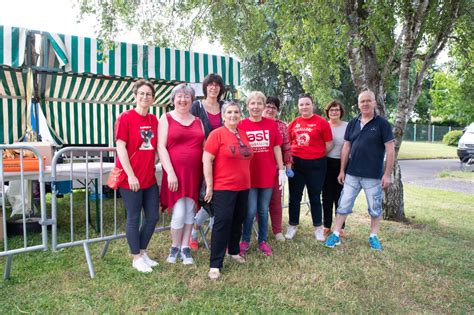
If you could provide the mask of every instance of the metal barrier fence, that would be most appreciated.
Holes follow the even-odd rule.
[[[414,141],[433,142],[442,141],[444,135],[449,132],[453,130],[460,130],[464,129],[461,127],[441,126],[431,125],[411,124],[407,124],[405,130],[404,137],[403,135],[403,140],[410,141]]]
[[[48,250],[47,219],[45,193],[45,164],[38,150],[28,145],[0,145],[0,173],[2,209],[2,220],[1,224],[3,228],[3,247],[0,252],[0,257],[7,256],[3,278],[9,280],[13,257],[15,255],[38,250]],[[7,229],[7,215],[5,197],[5,181],[14,181],[20,180],[21,191],[22,233],[23,244],[18,246],[10,246]],[[27,185],[31,185],[31,180],[38,180],[40,193],[40,209],[41,239],[40,244],[35,245],[33,240],[28,238],[27,223],[27,215],[26,210],[27,200],[32,200],[32,196],[25,193],[30,190],[25,188],[25,180],[29,180]],[[19,150],[20,155],[19,160],[19,171],[12,171],[5,172],[3,154],[6,149]],[[26,160],[23,156],[25,150],[33,152],[37,158],[39,170],[32,172],[25,171],[25,164]],[[33,201],[29,204],[34,208]]]
[[[116,155],[116,148],[69,147],[60,150],[56,153],[52,161],[51,168],[52,192],[51,204],[52,216],[52,249],[55,251],[64,248],[76,246],[83,246],[90,277],[93,278],[95,274],[90,252],[89,248],[89,244],[101,242],[105,242],[102,252],[101,257],[104,257],[111,241],[125,237],[125,233],[118,230],[117,196],[117,191],[114,191],[113,202],[113,209],[109,209],[104,209],[103,198],[103,186],[111,170],[114,166],[114,163],[107,163],[103,162],[104,153],[108,152]],[[65,233],[68,239],[63,238],[63,232],[60,239],[58,232],[58,198],[57,181],[65,179],[71,181],[71,186],[69,204],[69,231]],[[98,197],[96,200],[96,219],[96,229],[95,233],[90,230],[91,223],[89,189],[92,181],[98,181],[97,189],[95,191]],[[81,205],[81,201],[75,200],[75,195],[81,195],[82,193],[72,189],[74,181],[79,179],[83,180],[85,196],[84,209],[75,209],[77,204]],[[107,231],[107,226],[104,225],[104,215],[111,210],[112,210],[113,220],[113,227],[111,231]],[[162,216],[161,225],[155,229],[155,231],[162,231],[170,228],[164,224],[164,216]],[[77,211],[83,211],[84,217],[84,221],[78,225],[76,219],[80,217]],[[59,157],[67,157],[68,163],[64,164],[58,164]],[[77,159],[77,152],[80,152],[81,157]],[[80,232],[81,227],[86,229]],[[62,211],[66,211],[63,206]]]

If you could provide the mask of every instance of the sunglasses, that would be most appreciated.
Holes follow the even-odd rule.
[[[247,157],[249,157],[252,153],[251,148],[250,148],[244,144],[239,134],[237,128],[235,132],[236,133],[234,133],[239,143],[239,152],[242,156]]]

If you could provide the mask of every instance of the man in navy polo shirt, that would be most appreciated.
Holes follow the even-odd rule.
[[[361,114],[348,124],[344,138],[344,143],[341,154],[341,166],[338,181],[344,185],[339,202],[334,230],[323,245],[331,249],[341,244],[340,237],[341,228],[347,217],[352,211],[355,200],[361,189],[365,192],[368,205],[368,212],[371,217],[371,233],[369,237],[369,244],[372,249],[383,250],[377,235],[382,214],[382,190],[389,186],[395,156],[394,145],[394,138],[391,125],[387,120],[375,113],[376,104],[375,97],[373,91],[363,91],[358,98],[358,106]],[[384,166],[384,155],[386,155],[385,170]]]

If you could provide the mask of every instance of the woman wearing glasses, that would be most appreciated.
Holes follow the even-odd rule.
[[[286,167],[288,177],[292,177],[293,176],[291,168],[292,163],[291,144],[286,123],[276,118],[279,114],[280,102],[277,97],[269,96],[266,101],[265,109],[263,113],[263,117],[275,120],[282,138],[282,142],[281,147],[283,162]],[[275,183],[273,188],[269,206],[269,211],[271,222],[272,231],[277,241],[285,241],[285,237],[282,233],[282,205],[281,201],[282,191],[279,187],[278,178],[275,178]]]
[[[161,202],[164,207],[172,211],[171,230],[172,246],[167,261],[174,264],[180,256],[184,265],[195,263],[190,253],[189,243],[200,187],[202,183],[202,158],[204,138],[203,126],[199,118],[192,115],[190,109],[195,93],[191,87],[185,84],[179,84],[171,91],[171,101],[174,105],[175,109],[161,116],[159,124],[159,137],[158,148],[163,170],[161,193]]]
[[[222,120],[221,109],[223,102],[221,98],[224,93],[224,83],[222,77],[217,74],[211,73],[203,80],[203,86],[204,100],[197,100],[193,102],[190,112],[195,116],[200,118],[204,127],[205,137],[207,138],[212,130],[222,126]],[[194,219],[194,225],[189,242],[190,248],[194,250],[198,250],[198,235],[199,227],[210,217],[207,211],[202,207],[197,213]]]
[[[333,145],[331,129],[328,122],[318,115],[313,113],[314,109],[312,97],[308,94],[301,94],[297,103],[300,116],[296,118],[289,124],[288,129],[290,135],[293,158],[293,165],[294,177],[289,179],[289,226],[286,235],[286,239],[291,239],[295,236],[299,222],[301,199],[305,185],[307,187],[310,204],[312,219],[315,230],[314,234],[317,241],[324,241],[324,232],[322,224],[322,210],[320,196],[324,183],[326,172],[326,153],[332,149]]]
[[[248,97],[247,102],[247,106],[249,113],[249,117],[241,121],[238,127],[246,132],[254,154],[253,158],[250,165],[251,179],[251,188],[249,192],[248,207],[244,222],[242,240],[240,244],[241,255],[244,256],[249,249],[253,223],[258,212],[258,248],[267,256],[272,256],[272,249],[267,242],[268,234],[268,209],[271,196],[275,181],[275,177],[278,176],[279,188],[281,189],[286,178],[285,171],[282,160],[282,155],[280,146],[282,142],[276,121],[262,117],[266,102],[264,94],[260,92],[251,92]]]
[[[344,136],[348,123],[342,120],[344,113],[344,107],[339,101],[335,100],[326,105],[325,111],[329,119],[329,123],[331,127],[334,145],[333,149],[327,153],[327,170],[322,195],[322,199],[324,218],[324,235],[330,234],[333,216],[333,207],[335,207],[334,211],[337,210],[339,200],[343,186],[338,182],[337,178],[339,174],[341,161],[341,152],[344,140]],[[345,237],[344,224],[340,233],[341,237]]]
[[[133,259],[132,267],[141,272],[151,272],[158,263],[148,257],[146,250],[155,228],[159,215],[159,195],[155,175],[155,160],[157,152],[157,130],[158,122],[156,116],[148,112],[154,100],[154,88],[151,82],[139,79],[134,85],[133,90],[136,104],[135,108],[122,113],[115,122],[115,137],[117,148],[117,166],[125,171],[127,179],[118,186],[127,215],[126,226],[126,236]],[[144,213],[144,219],[141,228],[139,224],[142,208]]]
[[[250,185],[250,161],[253,155],[247,136],[244,131],[236,128],[241,119],[241,110],[237,103],[231,101],[225,103],[222,108],[222,117],[225,124],[211,132],[206,142],[203,155],[204,175],[207,189],[206,190],[205,201],[212,202],[214,214],[214,223],[212,231],[210,265],[209,278],[214,280],[219,278],[227,248],[231,258],[239,263],[244,263],[245,259],[239,255],[240,250],[239,243],[242,232],[242,225],[248,202],[248,196]]]

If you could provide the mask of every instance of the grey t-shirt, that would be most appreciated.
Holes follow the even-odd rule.
[[[327,158],[328,157],[336,159],[340,159],[341,157],[341,152],[344,141],[344,137],[348,122],[342,121],[340,125],[336,127],[331,126],[332,134],[333,138],[334,148],[327,154]]]

